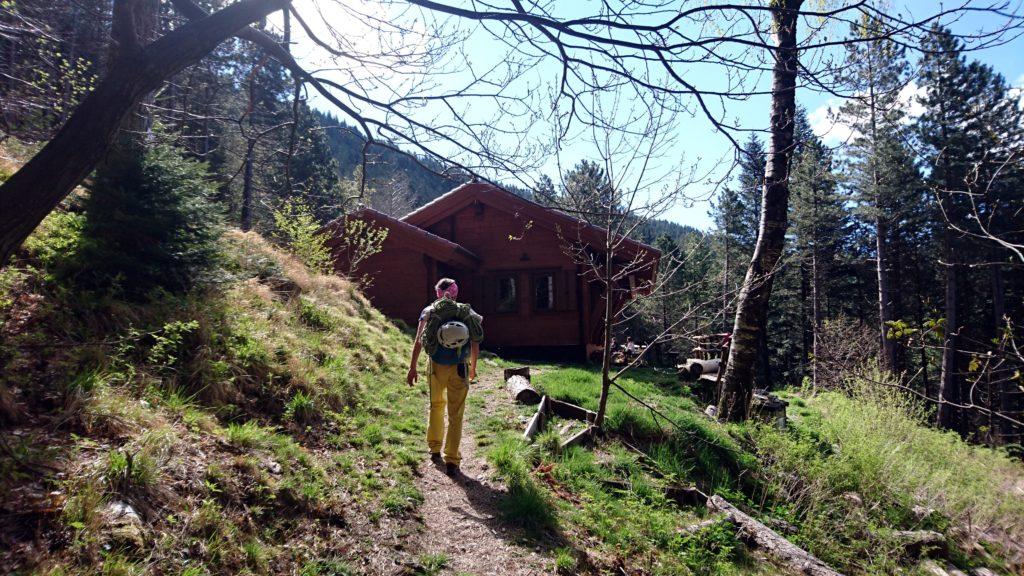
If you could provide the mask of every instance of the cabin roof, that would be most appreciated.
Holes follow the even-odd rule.
[[[388,228],[389,232],[389,238],[441,261],[466,267],[474,267],[480,262],[480,258],[464,247],[423,229],[368,207],[362,207],[345,216],[337,219],[328,224],[325,228],[334,230],[343,225],[344,219],[350,217],[366,220]]]
[[[459,186],[404,216],[401,221],[420,229],[427,228],[469,205],[480,203],[508,212],[519,215],[547,228],[557,230],[563,235],[575,234],[582,240],[598,248],[602,248],[605,240],[605,230],[560,211],[536,203],[492,184],[481,182],[470,182]],[[643,253],[649,258],[655,259],[660,258],[661,253],[658,249],[630,238],[621,238],[621,245],[616,249],[633,256]]]

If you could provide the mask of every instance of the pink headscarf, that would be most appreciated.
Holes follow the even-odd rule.
[[[453,300],[455,300],[458,294],[458,285],[453,282],[449,287],[443,290],[439,289],[436,289],[436,295],[438,299],[447,297]]]

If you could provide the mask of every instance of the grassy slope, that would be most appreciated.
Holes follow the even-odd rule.
[[[4,553],[0,554],[0,571],[26,573],[184,574],[392,572],[396,566],[418,566],[415,534],[420,525],[410,514],[422,498],[413,483],[423,429],[420,398],[412,402],[403,379],[410,338],[387,321],[342,279],[315,275],[253,234],[227,234],[228,273],[221,288],[139,304],[73,294],[47,276],[45,251],[67,239],[67,222],[56,216],[41,228],[30,248],[36,258],[8,274],[2,287],[6,302],[0,387],[17,422],[4,421],[4,449],[0,459]],[[116,501],[130,504],[142,516],[138,527],[103,512]]]
[[[530,447],[517,438],[529,409],[507,407],[496,412],[474,411],[479,427],[490,432],[482,441],[493,445],[489,457],[513,489],[509,516],[529,524],[540,518],[565,546],[559,558],[567,573],[585,568],[599,572],[625,566],[654,574],[735,574],[776,573],[776,569],[743,551],[731,529],[721,524],[685,537],[678,532],[697,521],[704,511],[668,503],[658,487],[667,483],[696,484],[706,491],[717,491],[846,573],[867,574],[917,573],[920,569],[899,545],[895,530],[938,530],[955,543],[949,559],[961,567],[987,566],[1003,574],[1020,568],[1020,537],[1024,524],[1024,466],[998,451],[968,445],[956,437],[925,426],[919,408],[895,395],[855,390],[852,396],[832,393],[804,398],[790,392],[792,425],[785,433],[757,424],[722,426],[702,416],[674,377],[645,369],[623,383],[630,392],[648,401],[675,422],[670,424],[617,392],[611,396],[609,414],[610,437],[596,449],[558,450],[558,433],[545,433]],[[597,372],[576,367],[543,367],[533,381],[544,393],[594,409],[600,383]],[[608,486],[606,480],[626,481],[628,491]],[[630,447],[638,447],[649,456],[640,457]]]

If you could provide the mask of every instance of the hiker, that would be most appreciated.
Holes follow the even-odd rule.
[[[442,462],[441,452],[443,439],[445,469],[450,476],[458,473],[461,457],[459,449],[465,401],[470,381],[476,380],[476,369],[479,352],[479,345],[483,338],[482,317],[467,304],[457,303],[458,285],[451,278],[443,278],[435,286],[436,301],[424,308],[420,316],[407,381],[411,388],[418,378],[417,365],[421,349],[426,350],[429,358],[428,369],[430,404],[427,439],[431,460],[438,464]],[[444,415],[447,407],[448,426],[445,434]]]

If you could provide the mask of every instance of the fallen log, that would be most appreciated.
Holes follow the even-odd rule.
[[[907,531],[897,531],[892,534],[903,547],[906,553],[911,556],[918,557],[927,555],[944,556],[948,553],[948,544],[945,536],[938,532],[930,530],[911,530]]]
[[[526,405],[535,405],[540,402],[541,396],[530,384],[530,383],[525,377],[518,375],[514,375],[509,378],[506,383],[507,390],[514,401]]]
[[[546,424],[547,416],[549,409],[549,397],[545,395],[542,398],[538,406],[537,411],[528,423],[523,438],[528,441],[532,441],[535,435],[543,431]]]
[[[503,373],[503,377],[506,381],[513,376],[517,376],[516,375],[525,377],[527,381],[531,381],[531,372],[529,366],[522,366],[524,367],[508,368],[504,369]]]
[[[713,495],[707,502],[708,509],[724,513],[727,519],[740,527],[739,538],[751,546],[758,548],[774,557],[799,573],[811,576],[843,576],[808,552],[796,546],[764,524],[743,512],[718,495]]]

